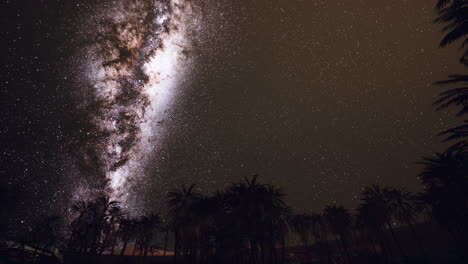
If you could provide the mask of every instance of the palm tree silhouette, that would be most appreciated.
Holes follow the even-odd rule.
[[[71,209],[72,213],[77,214],[77,215],[70,224],[70,228],[71,232],[68,242],[68,246],[71,251],[75,250],[78,252],[87,252],[89,244],[90,238],[89,231],[91,227],[94,215],[95,208],[95,204],[81,200],[72,205]]]
[[[376,184],[371,186],[365,187],[362,193],[362,202],[357,209],[359,222],[363,224],[366,229],[372,234],[371,241],[374,245],[375,240],[380,242],[381,247],[382,246],[383,251],[388,263],[388,258],[391,254],[391,249],[389,245],[384,232],[384,228],[389,222],[390,217],[390,213],[386,206],[388,206],[385,200],[386,194],[385,196],[386,191]]]
[[[466,36],[468,33],[468,21],[466,20],[468,12],[468,2],[464,0],[438,0],[436,7],[436,9],[438,16],[434,21],[435,23],[444,24],[443,30],[446,34],[440,43],[440,46],[443,47],[448,45],[454,42],[459,40],[463,40],[461,47],[463,50],[468,42]],[[463,55],[460,59],[460,62],[467,64],[468,49],[465,49]]]
[[[349,212],[345,207],[339,206],[334,205],[325,207],[323,214],[325,219],[328,224],[330,228],[331,233],[332,233],[336,236],[337,247],[341,246],[338,240],[340,241],[348,263],[351,263],[351,258],[349,250],[348,241],[348,236],[352,222],[352,218]]]
[[[174,232],[174,263],[176,263],[179,252],[181,245],[179,240],[183,237],[188,237],[190,231],[187,227],[187,224],[190,223],[190,219],[192,214],[191,210],[194,203],[195,203],[202,198],[201,194],[194,191],[194,186],[196,185],[192,185],[188,187],[182,186],[182,189],[170,191],[167,196],[168,200],[169,212],[171,219],[171,224],[173,228]]]
[[[438,110],[446,108],[449,106],[460,106],[461,108],[457,115],[458,116],[468,113],[468,87],[464,86],[448,90],[439,94],[439,99],[433,103],[438,106]],[[450,79],[436,82],[435,84],[439,85],[456,84],[466,84],[468,81],[468,75],[449,75],[449,78]]]
[[[262,262],[272,262],[276,254],[275,243],[281,243],[287,231],[286,222],[289,217],[289,210],[284,201],[284,195],[281,190],[271,185],[261,184],[257,182],[258,175],[254,175],[251,179],[245,178],[241,183],[234,183],[229,186],[224,194],[224,198],[229,217],[236,220],[234,228],[248,240],[250,251],[249,262],[253,263]]]
[[[115,235],[117,232],[118,224],[123,216],[123,213],[120,206],[120,203],[116,201],[110,201],[107,199],[103,199],[102,201],[104,205],[105,209],[104,208],[103,226],[102,224],[103,239],[100,250],[100,255],[104,252],[111,242],[111,253],[112,255],[115,247],[116,239]]]
[[[128,243],[132,241],[135,237],[136,231],[137,222],[136,219],[133,219],[128,217],[121,219],[119,226],[118,237],[119,235],[121,242],[122,240],[122,247],[120,252],[120,256],[123,256],[127,247]]]
[[[417,197],[413,194],[404,188],[390,188],[387,198],[388,200],[388,207],[393,216],[395,220],[405,223],[410,229],[418,244],[419,248],[421,252],[421,256],[426,256],[426,252],[423,245],[422,241],[420,237],[417,233],[415,229],[414,224],[416,221],[416,217],[418,213],[417,204]]]
[[[468,219],[468,152],[462,149],[454,148],[450,148],[442,153],[437,153],[432,157],[425,157],[421,163],[425,167],[420,175],[422,182],[425,187],[425,191],[422,195],[422,199],[432,207],[432,213],[436,220],[443,226],[450,230],[455,234],[462,234],[463,241],[468,233],[466,224]]]
[[[458,106],[462,108],[457,114],[457,116],[461,116],[468,113],[468,87],[463,86],[456,88],[450,89],[439,94],[439,99],[433,103],[438,106],[437,110],[444,109],[450,106]],[[455,145],[459,147],[464,148],[468,147],[468,142],[466,139],[468,136],[468,120],[463,121],[465,124],[446,130],[439,134],[440,135],[446,136],[445,141],[458,140],[462,140]],[[453,84],[460,84],[458,83],[466,84],[468,81],[468,75],[450,75],[448,80],[436,82],[436,84],[440,85]]]

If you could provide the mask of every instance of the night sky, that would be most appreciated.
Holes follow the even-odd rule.
[[[352,1],[279,0],[239,1],[141,1],[64,1],[6,1],[1,6],[2,63],[0,77],[1,109],[0,122],[2,209],[11,223],[27,222],[37,214],[62,213],[71,202],[104,192],[124,202],[129,211],[136,214],[153,210],[162,205],[167,191],[183,184],[195,183],[198,189],[207,194],[243,177],[259,173],[261,182],[276,184],[287,193],[287,201],[297,211],[320,211],[326,204],[337,203],[349,207],[357,206],[362,186],[373,184],[403,186],[416,192],[420,187],[418,181],[419,159],[445,147],[437,133],[458,123],[451,112],[435,111],[432,104],[441,88],[431,84],[461,70],[456,49],[438,49],[438,43],[442,36],[441,27],[433,24],[435,2],[426,0]]]

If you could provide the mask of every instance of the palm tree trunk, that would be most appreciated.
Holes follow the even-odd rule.
[[[347,259],[348,263],[351,264],[351,257],[349,253],[348,247],[346,243],[343,235],[340,235],[340,239],[342,243],[343,247],[343,250]]]
[[[281,248],[282,246],[281,251],[281,263],[285,263],[286,254],[285,249],[285,237],[283,234],[282,238],[282,242],[280,243],[282,243]]]
[[[390,263],[389,262],[392,257],[391,249],[390,248],[387,241],[385,233],[381,230],[380,230],[376,233],[376,237],[380,242],[382,250],[382,253],[384,257],[386,263]]]
[[[137,243],[135,242],[133,250],[133,252],[132,256],[135,256],[137,245]]]
[[[114,253],[116,242],[117,239],[115,238],[117,238],[116,234],[114,234],[113,241],[111,249],[111,255],[114,255]]]
[[[387,223],[387,227],[388,225],[389,229],[391,232],[392,237],[400,252],[402,256],[405,260],[405,262],[408,262],[408,258],[403,249],[398,239],[397,238],[391,225],[388,221]]]
[[[332,252],[330,244],[328,238],[328,233],[324,228],[323,231],[323,242],[327,250],[327,258],[330,264],[334,263],[333,262],[332,257]]]
[[[375,240],[371,238],[370,241],[371,239],[372,249],[374,254],[378,259],[379,255],[376,247],[376,241],[373,241]]]
[[[255,257],[254,248],[254,244],[252,240],[250,240],[250,247],[251,255],[250,253],[251,257],[250,255],[251,260],[250,263],[255,263]]]
[[[127,247],[128,239],[125,239],[124,242],[120,255],[121,256],[123,256],[126,248]]]
[[[176,263],[177,263],[178,246],[178,236],[177,231],[174,231],[174,255],[173,262]]]
[[[407,220],[408,225],[410,228],[413,235],[418,243],[420,251],[421,251],[422,256],[427,256],[426,250],[425,249],[423,245],[423,243],[420,237],[416,231],[416,230],[411,220]]]
[[[168,243],[168,236],[169,230],[167,230],[165,236],[165,243],[163,256],[166,256],[167,247]]]
[[[261,244],[260,242],[260,247],[262,259],[262,264],[265,264],[265,247],[263,241]]]

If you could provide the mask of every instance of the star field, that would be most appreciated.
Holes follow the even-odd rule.
[[[138,176],[124,185],[133,196],[131,204],[138,203],[141,211],[159,207],[167,191],[182,184],[195,183],[199,190],[209,193],[243,177],[258,173],[261,181],[278,185],[288,194],[287,200],[298,211],[319,211],[325,204],[338,203],[350,207],[355,206],[362,187],[373,183],[404,186],[412,190],[419,190],[417,175],[420,168],[415,162],[422,156],[445,147],[435,134],[458,123],[451,114],[443,111],[435,112],[432,103],[441,89],[431,84],[462,69],[456,62],[457,50],[439,49],[437,44],[441,37],[440,27],[431,23],[434,17],[433,2],[420,0],[379,2],[367,0],[355,1],[226,1],[199,1],[195,7],[199,15],[188,37],[192,46],[185,51],[190,59],[185,77],[177,79],[176,95],[161,116],[151,118],[156,131],[164,131],[164,140],[144,140],[142,145],[153,151],[143,152],[146,162],[138,165]],[[4,56],[0,86],[2,113],[0,117],[2,199],[8,201],[4,210],[13,212],[11,222],[27,221],[33,214],[56,211],[76,194],[88,195],[93,187],[98,191],[106,189],[106,176],[82,171],[80,146],[94,148],[88,134],[96,133],[96,124],[88,124],[94,113],[82,105],[83,95],[91,94],[84,85],[83,72],[91,69],[90,62],[98,60],[99,55],[84,52],[83,39],[93,39],[92,28],[84,26],[93,18],[109,15],[102,7],[109,5],[109,1],[5,1],[1,18]],[[111,115],[106,113],[96,118],[110,121]],[[113,141],[111,132],[103,142]],[[98,168],[107,169],[113,161]],[[84,182],[80,188],[77,192],[77,182]],[[100,154],[103,147],[93,149]]]

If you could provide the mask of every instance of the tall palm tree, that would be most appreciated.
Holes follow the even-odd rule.
[[[189,229],[184,228],[190,221],[191,216],[192,212],[191,209],[194,203],[201,199],[202,195],[197,192],[195,192],[194,188],[195,184],[188,187],[184,186],[180,189],[169,192],[167,196],[168,200],[169,209],[169,213],[171,218],[171,224],[173,228],[174,232],[174,263],[177,263],[177,258],[181,244],[180,243],[181,236],[187,235]]]
[[[87,252],[89,248],[90,243],[94,240],[93,236],[90,232],[94,220],[96,208],[94,203],[81,200],[72,205],[71,211],[75,216],[71,222],[70,227],[71,232],[68,241],[68,246],[69,250],[73,251],[82,252]]]
[[[112,231],[111,236],[112,242],[110,254],[113,255],[115,251],[115,247],[117,243],[119,236],[121,228],[122,228],[121,223],[124,218],[125,214],[121,209],[120,207],[113,207],[109,212],[110,216],[109,223],[110,226]]]
[[[323,215],[330,227],[330,231],[336,236],[337,240],[337,246],[339,246],[338,239],[339,238],[348,263],[351,263],[351,258],[349,250],[348,241],[348,237],[352,223],[352,218],[348,210],[342,206],[332,205],[334,206],[329,206],[325,207]]]
[[[122,242],[122,247],[120,253],[121,256],[123,256],[127,247],[128,243],[132,241],[135,237],[137,223],[136,219],[129,218],[128,216],[125,218],[121,219],[120,223],[119,224],[119,231],[118,235],[120,238]]]
[[[252,263],[272,261],[276,253],[275,248],[275,243],[282,243],[282,238],[286,231],[286,222],[289,210],[284,201],[284,195],[282,191],[274,186],[258,183],[256,174],[251,179],[245,178],[242,182],[230,184],[225,193],[224,198],[228,217],[235,220],[233,228],[239,232],[249,245],[250,251],[249,261]]]
[[[320,242],[324,247],[327,252],[327,256],[330,262],[332,262],[330,255],[331,251],[328,244],[327,228],[328,228],[322,215],[315,213],[311,214],[297,214],[292,217],[290,223],[294,231],[298,234],[300,239],[308,253],[310,252],[311,241],[312,237],[316,245]],[[321,248],[321,252],[323,252],[323,248]]]
[[[392,211],[396,208],[391,206],[391,201],[393,188],[389,187],[385,187],[381,188],[381,187],[377,185],[373,185],[370,187],[366,187],[363,192],[364,200],[372,201],[376,205],[381,207],[382,216],[382,220],[386,220],[385,221],[386,226],[390,232],[391,236],[397,247],[402,257],[407,260],[407,256],[394,230],[393,223],[395,211]]]
[[[371,243],[374,244],[377,240],[382,247],[384,255],[388,263],[388,258],[391,254],[391,249],[384,233],[385,225],[388,223],[390,216],[385,199],[384,190],[375,184],[364,188],[364,190],[361,195],[362,202],[357,209],[358,215],[357,219],[370,234]]]
[[[410,229],[418,244],[419,248],[421,252],[421,256],[425,256],[426,252],[424,249],[422,241],[420,237],[417,233],[415,229],[414,224],[416,221],[416,217],[418,213],[417,202],[417,197],[410,192],[404,188],[391,188],[388,194],[387,200],[388,198],[389,209],[393,216],[397,221],[405,223]]]
[[[101,244],[100,253],[101,255],[108,247],[110,242],[111,250],[112,255],[115,247],[117,235],[118,224],[123,216],[123,213],[121,208],[119,202],[113,201],[111,202],[107,202],[106,205],[105,215],[103,221],[103,239]]]

